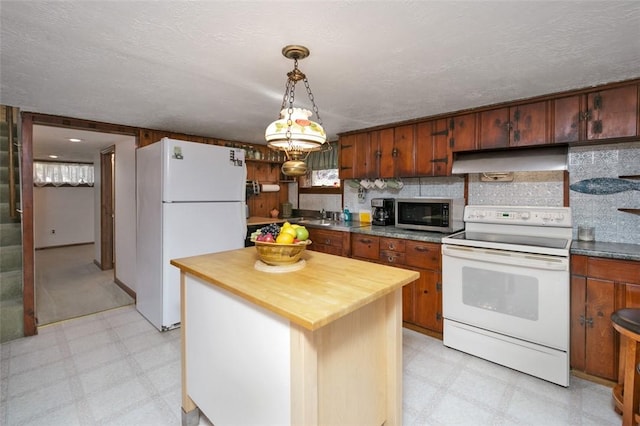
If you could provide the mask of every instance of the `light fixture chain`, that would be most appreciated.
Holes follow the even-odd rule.
[[[322,120],[319,114],[319,111],[317,105],[316,105],[314,97],[311,91],[309,83],[306,77],[303,80],[306,89],[308,94],[308,96],[312,104],[312,108],[317,117],[318,121],[318,122],[322,127]]]

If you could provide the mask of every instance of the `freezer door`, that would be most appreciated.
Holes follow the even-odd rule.
[[[243,150],[232,148],[163,138],[161,142],[163,149],[163,201],[167,202],[216,201],[245,201],[246,167]]]
[[[163,326],[170,327],[180,322],[180,276],[179,269],[168,263],[173,259],[242,248],[244,247],[244,238],[246,231],[246,226],[244,222],[244,204],[240,202],[211,202],[207,203],[163,203],[163,258],[162,262],[163,272]]]

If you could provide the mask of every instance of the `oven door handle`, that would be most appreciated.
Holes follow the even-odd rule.
[[[443,245],[442,250],[443,256],[447,256],[481,262],[490,262],[490,263],[511,265],[519,267],[529,267],[544,270],[548,270],[559,271],[568,270],[568,259],[562,257],[506,251],[458,246]]]

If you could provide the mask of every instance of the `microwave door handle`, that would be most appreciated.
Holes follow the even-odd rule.
[[[511,265],[521,267],[529,267],[543,270],[562,271],[568,269],[568,259],[559,257],[533,254],[501,251],[496,250],[444,245],[442,249],[443,256],[448,256],[457,258],[489,263]]]

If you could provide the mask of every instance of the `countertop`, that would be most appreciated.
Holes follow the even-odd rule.
[[[189,273],[273,312],[311,331],[318,329],[419,278],[418,272],[337,256],[306,250],[302,257],[306,263],[304,269],[285,273],[262,272],[255,269],[254,264],[258,259],[255,247],[241,249],[171,260],[171,264],[180,268],[182,272]]]
[[[344,222],[316,219],[318,220],[304,220],[299,223],[309,227],[321,228],[361,234],[420,241],[436,243],[441,243],[442,238],[450,234],[444,233],[409,230],[395,227],[396,226],[378,226],[356,221]],[[632,244],[604,242],[588,242],[573,240],[570,252],[572,254],[623,260],[627,260],[640,261],[640,245]],[[273,223],[273,219],[263,218],[268,221],[263,223]],[[291,222],[297,222],[296,218],[292,218]],[[283,219],[278,222],[284,222],[286,219]]]
[[[573,240],[571,248],[571,254],[624,260],[640,261],[640,245],[619,243],[601,242],[596,241],[592,242]]]

